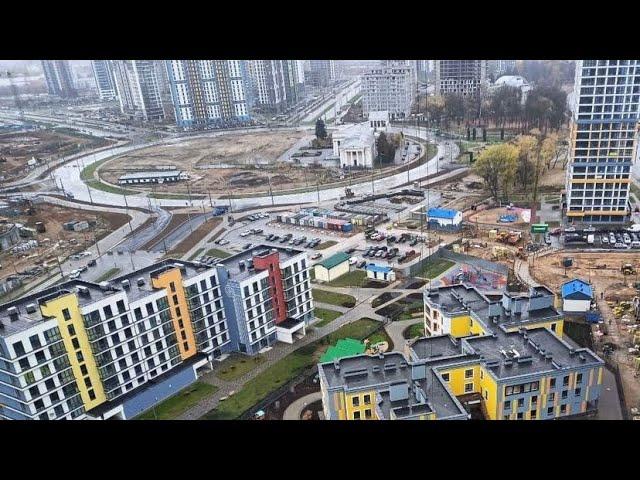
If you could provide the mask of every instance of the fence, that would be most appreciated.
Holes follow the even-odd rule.
[[[622,415],[623,420],[629,420],[629,414],[625,398],[623,386],[618,364],[610,359],[610,358],[604,355],[605,366],[614,376],[620,404]]]

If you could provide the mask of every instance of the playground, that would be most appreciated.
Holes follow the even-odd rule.
[[[503,290],[507,284],[507,272],[503,274],[485,269],[479,266],[468,263],[458,263],[448,270],[440,277],[432,282],[433,286],[445,286],[460,283],[465,283],[474,286],[480,291],[490,291]]]

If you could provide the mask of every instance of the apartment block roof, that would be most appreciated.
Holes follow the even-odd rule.
[[[242,252],[220,260],[217,264],[224,267],[228,272],[231,280],[237,282],[243,281],[261,272],[253,269],[253,258],[268,255],[276,251],[279,255],[279,262],[281,263],[290,259],[304,252],[305,251],[293,248],[261,244]]]

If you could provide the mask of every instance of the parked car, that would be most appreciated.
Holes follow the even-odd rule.
[[[314,254],[310,257],[312,261],[313,260],[314,260],[322,258],[322,253],[318,253],[320,252]]]
[[[601,237],[601,242],[604,244],[609,244],[609,237],[605,234],[604,233]]]
[[[367,264],[368,263],[364,260],[360,262],[357,266],[359,268],[365,268]]]
[[[354,265],[358,263],[359,261],[360,260],[356,257],[353,257],[349,259],[349,265]]]
[[[627,248],[625,244],[621,242],[616,242],[614,246],[617,249],[623,249]]]
[[[223,239],[222,239],[219,244],[219,245],[223,246],[221,245],[225,245],[229,243],[229,240]]]
[[[376,252],[375,257],[378,258],[382,256],[384,252],[381,250],[380,250]]]
[[[248,243],[243,246],[243,250],[247,250],[247,249],[251,248],[252,244],[250,243]]]
[[[245,237],[251,234],[251,232],[249,231],[244,231],[240,233],[241,238],[242,237]]]

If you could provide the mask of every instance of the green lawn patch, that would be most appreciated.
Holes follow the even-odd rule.
[[[323,303],[345,307],[350,308],[355,306],[356,300],[354,296],[313,288],[312,293],[314,300]]]
[[[314,315],[321,320],[314,325],[317,327],[321,327],[331,322],[342,315],[343,313],[332,310],[316,307],[314,310]]]
[[[111,185],[107,184],[95,179],[91,179],[83,182],[91,188],[98,190],[121,195],[136,195],[140,193],[140,192],[132,190],[128,190],[124,189]]]
[[[203,382],[197,381],[161,403],[157,405],[153,408],[135,418],[141,420],[172,420],[198,403],[203,399],[214,394],[219,388]]]
[[[205,256],[208,256],[220,258],[226,258],[230,256],[231,256],[231,254],[225,251],[215,248],[213,248],[206,251]]]
[[[234,353],[218,364],[215,375],[219,378],[226,381],[230,381],[240,377],[254,369],[259,365],[264,362],[264,356],[258,355],[251,357],[240,354]]]
[[[196,250],[193,255],[192,255],[187,259],[190,261],[196,258],[201,255],[204,250],[204,248],[200,248]]]
[[[425,336],[424,325],[423,323],[417,323],[412,325],[411,325],[404,330],[402,334],[405,339],[410,339]]]
[[[393,350],[394,346],[393,342],[386,332],[385,332],[383,328],[368,337],[369,345],[374,345],[381,342],[387,342],[389,347],[387,351]]]
[[[367,277],[365,271],[361,270],[354,270],[339,277],[325,284],[336,287],[362,287],[363,284]]]
[[[113,277],[120,272],[120,268],[114,267],[105,272],[99,277],[94,281],[97,283],[108,280]]]
[[[364,318],[343,326],[334,332],[314,342],[299,348],[274,364],[256,377],[248,381],[241,390],[226,400],[221,402],[216,408],[201,418],[209,420],[220,420],[237,418],[272,392],[285,384],[300,374],[306,369],[316,363],[329,345],[336,344],[339,339],[346,338],[352,338],[362,340],[371,334],[380,327],[380,322],[368,318]]]
[[[438,259],[429,260],[425,262],[421,271],[416,276],[420,277],[424,277],[429,279],[433,279],[455,265],[455,262],[446,259],[436,258]]]
[[[319,244],[315,247],[313,248],[316,250],[322,250],[328,248],[337,244],[338,242],[333,240],[329,240]]]

